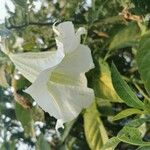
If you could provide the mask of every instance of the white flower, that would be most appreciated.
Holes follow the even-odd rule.
[[[33,83],[29,88],[24,91],[31,95],[42,109],[47,112],[52,116],[53,116],[57,119],[57,123],[56,128],[63,127],[63,123],[67,122],[72,120],[78,116],[82,109],[87,107],[91,104],[94,99],[94,94],[93,90],[87,87],[87,80],[84,74],[94,67],[92,59],[90,50],[87,46],[80,44],[80,38],[81,34],[85,33],[85,29],[80,27],[76,33],[75,33],[73,24],[70,22],[65,22],[53,27],[54,32],[57,34],[56,43],[58,48],[57,51],[50,52],[46,52],[34,53],[30,52],[21,54],[11,54],[9,55],[11,59],[14,63],[16,67],[27,79]]]

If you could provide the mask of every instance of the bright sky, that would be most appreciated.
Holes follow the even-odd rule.
[[[8,16],[5,6],[6,4],[10,9],[10,10],[14,12],[14,6],[12,2],[10,1],[12,0],[0,0],[0,23],[3,23],[5,19],[6,16]],[[91,0],[85,0],[87,1],[87,5],[90,6],[91,4]],[[36,0],[36,5],[34,6],[38,6],[37,7],[41,5],[37,3],[39,2],[37,1]],[[38,7],[37,9],[39,9]]]
[[[0,0],[0,23],[4,22],[5,17],[8,16],[5,6],[6,4],[10,9],[12,11],[14,11],[14,7],[13,3],[9,0]]]

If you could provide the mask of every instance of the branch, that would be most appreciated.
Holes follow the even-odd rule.
[[[46,23],[38,22],[27,22],[29,23],[25,23],[21,25],[12,25],[8,26],[6,23],[5,25],[7,29],[18,29],[23,28],[30,25],[43,26],[50,26],[54,24],[51,22],[44,22]]]

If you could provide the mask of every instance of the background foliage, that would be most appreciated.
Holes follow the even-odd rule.
[[[34,149],[39,150],[49,150],[53,149],[64,150],[89,150],[87,149],[98,150],[105,149],[132,150],[136,149],[141,150],[145,150],[150,149],[150,58],[149,60],[150,52],[150,4],[149,0],[145,0],[141,1],[137,0],[92,0],[90,3],[85,0],[78,0],[74,1],[64,0],[55,1],[49,0],[11,0],[15,6],[15,11],[13,12],[6,6],[9,16],[4,23],[0,25],[0,36],[6,39],[6,48],[10,51],[15,53],[20,52],[53,50],[56,46],[54,36],[52,29],[52,24],[56,21],[60,22],[69,20],[74,23],[76,28],[82,26],[86,28],[88,32],[87,35],[82,37],[82,42],[88,45],[91,49],[94,62],[96,67],[87,74],[89,86],[94,89],[96,97],[95,101],[90,107],[82,112],[78,118],[66,124],[64,130],[60,130],[58,135],[54,129],[56,120],[43,111],[36,104],[31,97],[22,91],[31,84],[15,69],[15,68],[7,56],[0,52],[0,119],[0,136],[1,150],[12,150],[24,148],[26,150]],[[37,1],[41,7],[37,9]]]

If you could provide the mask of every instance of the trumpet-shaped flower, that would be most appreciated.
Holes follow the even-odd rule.
[[[65,22],[53,27],[53,29],[57,35],[56,39],[57,49],[56,51],[45,52],[33,53],[31,52],[19,54],[9,54],[10,59],[13,61],[16,67],[28,80],[32,82],[32,85],[24,91],[31,95],[41,108],[52,116],[54,116],[57,120],[56,128],[63,127],[63,123],[67,122],[72,120],[78,116],[82,109],[87,107],[91,104],[94,99],[94,94],[93,90],[87,87],[87,80],[84,74],[94,67],[91,55],[90,49],[86,46],[80,43],[80,36],[85,33],[85,28],[80,28],[75,32],[73,24],[70,22]]]

